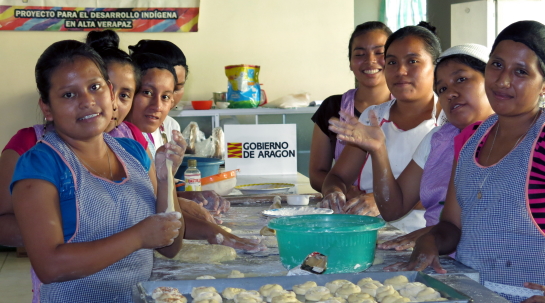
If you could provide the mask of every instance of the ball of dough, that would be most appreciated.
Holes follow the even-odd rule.
[[[196,244],[184,243],[183,247],[173,259],[181,262],[190,263],[201,263],[214,264],[222,262],[235,260],[237,255],[235,250],[231,247],[223,245],[209,244],[204,245],[202,244]],[[154,256],[162,259],[170,259],[161,255],[155,251]]]
[[[230,274],[226,277],[229,278],[244,278],[245,276],[244,274],[237,270],[232,270]]]
[[[384,285],[392,285],[395,290],[399,290],[409,283],[408,278],[402,275],[401,275],[388,279],[387,278],[384,282]]]
[[[158,287],[154,289],[151,295],[153,299],[155,299],[159,297],[163,294],[181,294],[177,288],[171,287]]]
[[[309,289],[307,291],[305,295],[305,299],[309,301],[323,301],[328,299],[332,297],[330,291],[327,287],[323,286],[317,286]]]
[[[405,302],[410,302],[410,299],[408,298],[403,297],[397,293],[394,294],[390,295],[389,295],[383,298],[381,302],[382,303],[388,303]]]
[[[220,303],[223,301],[221,297],[217,292],[213,291],[208,291],[210,292],[200,292],[197,296],[193,298],[193,302],[195,303],[199,302],[204,303],[211,303],[215,302]],[[208,302],[203,302],[203,301],[207,301]]]
[[[354,293],[359,293],[361,292],[361,288],[358,286],[350,282],[345,284],[344,284],[338,288],[335,294],[337,297],[341,297],[345,299],[347,299],[349,295],[350,295]]]
[[[339,280],[335,280],[327,283],[324,285],[329,289],[332,294],[335,294],[338,288],[339,288],[343,285],[348,283],[352,283],[350,281],[341,279],[337,279]]]
[[[222,293],[223,298],[230,300],[234,299],[234,296],[239,293],[246,290],[239,288],[228,287],[224,289]]]
[[[407,283],[402,289],[398,290],[400,294],[405,297],[409,297],[416,298],[417,294],[423,290],[427,288],[427,286],[422,283],[418,282]]]
[[[263,302],[263,300],[260,294],[256,291],[251,290],[249,291],[243,291],[239,293],[234,296],[234,301],[237,303],[259,303]]]
[[[278,284],[267,284],[260,287],[259,292],[263,297],[268,297],[272,291],[279,290],[283,290],[283,287]]]
[[[398,292],[391,286],[393,285],[385,285],[381,287],[379,287],[376,291],[376,297],[375,295],[376,300],[380,302],[384,298],[389,295],[395,294]]]
[[[230,233],[232,232],[232,229],[228,227],[222,225],[218,225],[218,226],[227,232]]]
[[[301,303],[297,298],[292,296],[289,294],[280,294],[282,295],[275,296],[272,298],[271,303]]]
[[[362,293],[354,293],[349,295],[347,299],[348,301],[348,303],[359,303],[367,301],[365,300],[370,300],[374,301],[373,296],[370,295],[366,293],[360,292]]]
[[[379,286],[378,286],[372,282],[369,282],[361,284],[357,285],[360,287],[362,293],[364,293],[368,294],[373,297],[377,296],[376,295],[376,292]]]
[[[320,301],[316,303],[346,303],[346,300],[344,298],[338,297],[332,297],[324,301]]]
[[[291,296],[294,298],[296,298],[296,294],[292,291],[285,290],[281,289],[282,290],[274,290],[270,291],[270,292],[266,299],[267,302],[272,302],[272,300],[274,297],[282,295]]]
[[[316,282],[312,281],[311,281],[304,282],[306,283],[295,285],[292,288],[292,290],[298,295],[305,295],[306,293],[309,289],[317,286]]]
[[[430,287],[428,287],[418,293],[416,297],[416,300],[419,301],[431,301],[437,299],[441,297],[440,293],[438,292],[434,289]]]
[[[214,276],[206,275],[202,275],[204,276],[200,276],[196,278],[196,280],[205,279],[215,279],[215,278]]]
[[[374,280],[371,278],[364,278],[357,282],[357,285],[361,287],[364,284],[371,283],[379,287],[383,286],[383,284],[376,280]]]
[[[164,293],[159,296],[160,297],[155,298],[155,303],[187,303],[187,299],[181,294],[169,293]]]
[[[260,234],[264,236],[274,236],[276,235],[276,231],[273,229],[271,229],[266,226],[265,226],[260,230]]]
[[[194,287],[191,292],[191,295],[194,300],[200,293],[209,292],[213,292],[217,293],[216,289],[213,287],[208,287],[203,286],[199,287]]]

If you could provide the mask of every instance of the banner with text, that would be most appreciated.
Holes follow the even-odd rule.
[[[198,28],[199,8],[197,1],[197,7],[177,7],[171,8],[157,7],[107,8],[73,7],[41,6],[16,6],[0,5],[0,30],[35,31],[85,31],[111,29],[116,31],[133,32],[197,32]]]
[[[224,127],[227,156],[225,160],[225,171],[240,169],[239,175],[264,175],[287,174],[297,174],[297,149],[296,124],[264,124],[262,125],[225,125]]]

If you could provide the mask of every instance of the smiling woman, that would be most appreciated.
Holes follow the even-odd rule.
[[[407,165],[421,140],[431,129],[443,121],[436,119],[439,115],[437,100],[433,92],[433,72],[436,60],[441,50],[438,38],[429,30],[420,26],[408,26],[397,31],[388,38],[385,44],[385,62],[384,73],[388,87],[396,99],[381,104],[368,107],[362,114],[359,119],[362,124],[380,126],[380,131],[384,133],[387,139],[380,152],[389,156],[384,161],[388,161],[396,178]],[[339,158],[325,179],[322,191],[325,197],[321,206],[334,209],[338,213],[345,213],[375,215],[379,213],[373,197],[389,200],[389,192],[384,188],[373,186],[378,174],[374,164],[376,158],[369,150],[350,145],[346,145]],[[392,224],[406,232],[410,232],[424,227],[423,210],[413,210],[404,218]],[[359,190],[366,192],[366,196],[350,199],[350,186],[358,179]]]

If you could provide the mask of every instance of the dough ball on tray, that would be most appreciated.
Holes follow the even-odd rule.
[[[368,278],[364,278],[357,282],[357,285],[361,287],[362,287],[363,284],[371,283],[379,287],[383,286],[383,284],[376,280],[373,280],[372,278],[366,277]]]
[[[193,299],[193,303],[221,303],[224,301],[223,300],[220,295],[216,292],[201,292]]]
[[[374,297],[366,293],[354,293],[350,295],[347,297],[348,303],[366,303],[375,302]]]
[[[243,291],[239,293],[234,296],[234,301],[237,303],[259,303],[263,302],[263,300],[259,292],[252,290],[248,291]]]
[[[340,297],[332,297],[324,301],[320,301],[316,303],[346,303],[346,300],[344,298]]]
[[[332,297],[333,297],[330,291],[327,287],[323,286],[317,286],[309,289],[307,291],[305,295],[305,299],[308,301],[324,301]]]
[[[232,270],[230,274],[226,277],[229,278],[244,278],[245,276],[244,274],[237,270]]]
[[[211,279],[217,279],[213,276],[207,275],[202,275],[204,276],[200,276],[196,278],[196,280]]]
[[[384,285],[391,285],[395,290],[399,290],[409,283],[408,278],[402,275],[401,275],[388,279],[387,279],[384,281]]]
[[[335,294],[337,297],[341,297],[345,299],[347,299],[349,295],[353,294],[354,293],[359,293],[361,292],[361,288],[358,286],[350,282],[348,283],[346,283],[339,287],[335,293]]]
[[[375,295],[376,300],[380,302],[387,296],[394,294],[398,294],[398,292],[394,289],[392,285],[385,285],[381,287],[379,287],[376,291],[376,297]]]
[[[306,283],[295,285],[292,288],[292,290],[298,295],[305,295],[306,293],[309,289],[317,286],[316,282],[312,281],[311,281],[304,282]]]
[[[228,300],[233,300],[235,295],[243,291],[247,291],[245,289],[239,288],[228,287],[224,289],[222,293],[223,298],[227,299]]]
[[[292,291],[285,290],[281,289],[278,289],[270,291],[269,295],[266,296],[266,301],[268,302],[272,302],[272,299],[277,296],[286,295],[285,297],[289,297],[290,296],[294,298],[296,298],[296,294]]]
[[[425,289],[421,291],[417,294],[416,299],[418,301],[433,301],[433,300],[441,298],[441,296],[439,292],[438,292],[434,289],[430,287],[426,287]]]
[[[271,293],[273,291],[283,290],[283,287],[278,284],[267,284],[260,287],[259,292],[263,297],[268,297]]]
[[[294,292],[286,291],[286,293],[279,294],[272,297],[270,302],[273,303],[296,303],[300,302],[296,297],[295,293]]]
[[[407,283],[401,290],[400,288],[399,292],[402,296],[412,298],[416,298],[417,294],[423,290],[427,288],[427,286],[422,283],[418,282]]]
[[[325,286],[326,287],[329,289],[332,294],[335,294],[338,288],[339,288],[343,285],[348,283],[352,283],[350,281],[342,279],[338,279],[338,280],[331,281],[326,283]]]
[[[199,294],[207,292],[213,292],[217,293],[217,291],[214,287],[210,287],[203,286],[199,287],[194,287],[191,292],[191,295],[194,300]]]
[[[372,282],[369,282],[361,284],[357,285],[360,287],[362,293],[364,293],[368,294],[373,297],[377,296],[376,295],[376,292],[379,287],[379,286]]]

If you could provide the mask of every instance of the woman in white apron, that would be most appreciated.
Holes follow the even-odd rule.
[[[456,139],[454,167],[441,220],[431,231],[418,239],[410,263],[391,265],[390,270],[421,270],[430,265],[438,272],[444,273],[437,254],[446,254],[456,250],[456,259],[468,266],[479,271],[481,283],[512,302],[545,302],[543,294],[545,279],[545,208],[543,197],[545,190],[544,168],[545,152],[545,115],[539,105],[541,96],[545,95],[545,25],[535,21],[520,21],[507,26],[495,40],[485,72],[485,90],[489,101],[496,114],[480,124],[469,125]]]
[[[433,128],[442,122],[438,120],[437,99],[433,92],[433,74],[435,63],[441,52],[441,48],[437,37],[429,30],[421,26],[408,26],[397,31],[388,38],[385,47],[385,75],[387,84],[391,93],[397,98],[379,105],[371,106],[364,111],[360,117],[362,123],[369,125],[369,112],[375,113],[380,125],[386,136],[386,143],[393,174],[397,177],[410,161],[413,154],[423,137]],[[369,193],[373,192],[373,177],[371,163],[368,152],[352,145],[347,145],[336,163],[324,181],[323,192],[325,197],[320,206],[333,209],[336,213],[367,214],[375,214],[377,209],[373,202],[360,199],[345,200],[346,189],[358,178],[360,190]],[[425,226],[422,210],[413,210],[404,218],[393,223],[404,232],[411,232]]]

